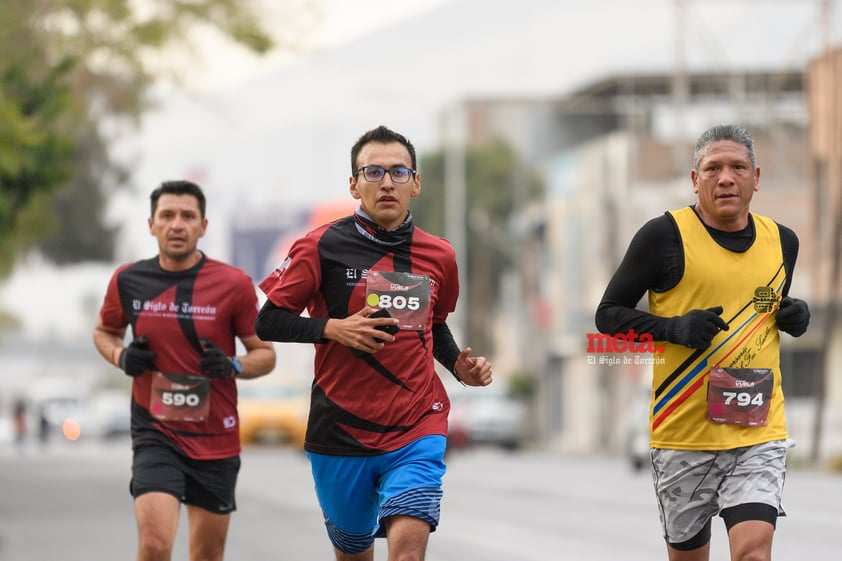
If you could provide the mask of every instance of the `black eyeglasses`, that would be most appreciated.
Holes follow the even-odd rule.
[[[361,172],[366,181],[371,182],[379,182],[384,178],[387,170],[392,181],[400,184],[407,183],[416,172],[414,169],[403,166],[394,166],[388,169],[389,170],[377,165],[369,165],[361,167],[354,171],[355,176]]]

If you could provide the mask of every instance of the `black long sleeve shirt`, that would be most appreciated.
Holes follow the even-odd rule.
[[[630,328],[639,333],[650,333],[655,341],[666,341],[666,325],[669,318],[658,317],[636,307],[647,291],[664,292],[676,286],[684,273],[684,258],[682,244],[677,226],[667,213],[648,221],[634,236],[621,263],[609,283],[595,314],[596,327],[600,332],[613,335],[628,332]],[[705,225],[709,233],[720,246],[733,252],[743,252],[750,248],[756,237],[754,222],[750,214],[748,224],[743,230],[732,232],[721,231]],[[787,279],[783,289],[783,297],[789,294],[799,247],[798,237],[791,229],[778,224]]]

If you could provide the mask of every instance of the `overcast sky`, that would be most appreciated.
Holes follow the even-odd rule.
[[[675,0],[421,0],[394,2],[384,0],[327,0],[323,30],[325,47],[291,61],[281,56],[246,65],[215,52],[213,70],[208,69],[207,88],[166,92],[160,110],[148,115],[139,134],[131,135],[123,149],[136,164],[135,182],[141,198],[161,179],[188,176],[197,177],[208,190],[210,216],[218,221],[205,242],[225,252],[226,224],[234,213],[251,213],[277,206],[306,205],[318,200],[348,197],[349,147],[362,132],[381,123],[405,133],[422,152],[438,145],[448,111],[466,97],[523,96],[559,96],[611,75],[670,71],[680,63],[690,70],[745,71],[801,68],[821,50],[822,26],[818,0],[686,0],[682,19],[677,16]],[[112,210],[115,220],[141,225],[147,209],[117,199]],[[842,32],[842,10],[836,8],[828,28],[836,45]],[[127,257],[138,252],[136,227],[123,243]]]

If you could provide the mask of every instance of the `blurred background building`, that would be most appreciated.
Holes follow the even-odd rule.
[[[629,75],[609,77],[558,99],[484,99],[464,103],[466,142],[480,144],[502,137],[531,165],[543,170],[547,196],[540,206],[524,208],[517,220],[525,235],[508,238],[523,259],[517,265],[519,290],[506,293],[501,313],[515,329],[501,330],[498,342],[504,372],[525,364],[541,378],[536,406],[540,412],[538,430],[544,442],[568,450],[614,449],[624,446],[633,415],[640,415],[638,387],[648,387],[648,365],[611,365],[598,368],[586,362],[587,333],[594,331],[593,313],[634,232],[651,217],[694,202],[689,175],[696,132],[722,122],[739,122],[754,132],[762,186],[751,207],[796,230],[802,244],[792,291],[810,301],[813,317],[810,332],[799,339],[784,337],[782,360],[789,375],[784,381],[790,427],[804,454],[842,450],[842,379],[836,374],[840,349],[838,337],[840,212],[840,100],[838,84],[842,51],[836,49],[811,60],[806,71],[785,69],[762,72],[745,72]]]
[[[540,373],[540,431],[546,441],[563,449],[582,450],[620,447],[640,394],[635,390],[649,375],[648,365],[612,365],[596,368],[586,361],[587,333],[594,332],[593,315],[604,289],[635,231],[653,216],[694,202],[689,175],[695,138],[676,125],[676,113],[694,125],[686,129],[694,132],[722,122],[739,122],[754,132],[762,185],[753,205],[753,211],[771,216],[798,232],[802,246],[793,292],[814,302],[821,278],[816,273],[817,211],[806,194],[819,188],[811,186],[808,170],[811,153],[807,142],[812,118],[808,111],[806,81],[802,71],[785,70],[753,73],[695,73],[683,77],[685,95],[678,99],[674,74],[609,77],[561,99],[467,101],[464,107],[468,142],[480,144],[502,136],[531,164],[545,171],[546,192],[540,208],[525,208],[520,221],[530,235],[509,238],[521,256],[538,255],[517,264],[521,283],[516,306],[508,293],[503,315],[519,314],[518,329],[527,326],[515,353],[501,351],[516,337],[511,331],[500,334],[501,355],[516,363],[533,356],[530,369]],[[809,441],[812,423],[808,412],[812,410],[822,371],[823,336],[815,329],[800,339],[785,338],[783,361],[797,373],[786,380],[794,431]],[[842,395],[836,387],[828,395],[834,412],[842,405]],[[824,304],[819,300],[814,307],[815,321],[821,325]],[[504,362],[503,371],[516,368]]]

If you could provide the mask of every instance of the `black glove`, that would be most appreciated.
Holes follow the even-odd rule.
[[[810,314],[808,306],[806,302],[796,298],[784,297],[781,301],[776,317],[778,328],[794,337],[798,337],[805,333],[809,324]]]
[[[144,334],[133,340],[129,345],[122,350],[119,359],[119,367],[128,375],[134,377],[142,375],[144,371],[156,368],[153,362],[156,356],[156,352],[149,350],[147,338]]]
[[[704,310],[692,310],[681,316],[676,316],[669,319],[666,326],[666,337],[669,342],[686,346],[692,348],[704,350],[710,346],[713,338],[720,330],[729,330],[728,324],[719,316],[723,311],[722,306],[718,306]]]
[[[233,373],[233,366],[229,358],[222,349],[215,345],[208,339],[203,338],[199,340],[203,350],[199,364],[200,369],[203,373],[212,378],[221,378],[223,379],[231,377]]]

